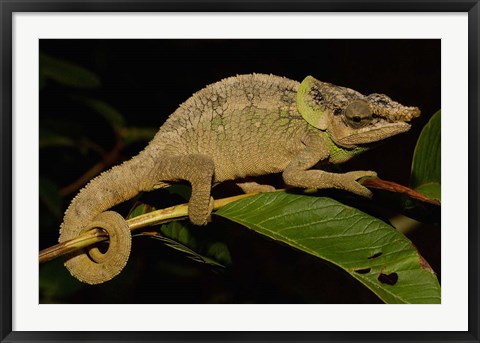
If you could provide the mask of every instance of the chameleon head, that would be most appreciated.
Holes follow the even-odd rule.
[[[107,251],[103,253],[96,247],[91,248],[86,251],[81,250],[72,254],[65,263],[65,265],[72,275],[81,281],[90,284],[98,284],[110,280],[121,272],[128,260],[131,248],[131,234],[129,226],[123,217],[116,212],[110,211],[106,211],[96,216],[92,222],[86,227],[80,230],[79,234],[95,228],[100,228],[106,231],[109,237],[109,246]],[[59,241],[64,241],[73,238],[64,236]]]
[[[382,94],[371,94],[366,96],[352,89],[338,86],[325,82],[319,81],[308,75],[300,85],[297,95],[297,106],[300,113],[308,123],[317,128],[328,133],[332,140],[339,146],[349,147],[376,142],[409,130],[411,126],[407,122],[420,115],[420,110],[416,107],[404,106]]]

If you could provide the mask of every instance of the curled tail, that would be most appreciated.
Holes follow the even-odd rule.
[[[131,245],[131,237],[130,230],[125,220],[117,212],[105,211],[116,205],[132,198],[141,191],[149,190],[153,187],[149,181],[149,174],[153,167],[154,162],[145,151],[130,160],[103,173],[88,183],[72,201],[66,212],[60,230],[59,242],[63,242],[77,237],[83,232],[93,228],[102,228],[109,234],[109,247],[107,253],[101,253],[96,247],[86,251],[82,250],[71,254],[67,258],[65,265],[72,275],[81,281],[91,284],[98,284],[109,280],[116,276],[124,267],[129,257]]]

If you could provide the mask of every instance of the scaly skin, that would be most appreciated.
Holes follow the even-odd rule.
[[[273,75],[252,74],[232,77],[213,84],[196,93],[178,108],[167,120],[147,147],[133,159],[113,168],[94,179],[75,197],[66,212],[60,232],[60,242],[72,239],[94,224],[108,230],[109,235],[125,235],[125,225],[119,217],[111,214],[104,216],[103,212],[143,191],[149,191],[179,180],[186,180],[192,184],[192,194],[189,204],[189,218],[193,224],[206,225],[212,212],[211,185],[213,181],[218,182],[251,176],[282,172],[284,180],[289,185],[306,188],[338,188],[369,197],[370,191],[355,181],[361,177],[376,175],[370,171],[356,171],[344,174],[329,173],[321,170],[308,170],[319,162],[340,163],[365,150],[364,144],[376,141],[407,130],[410,125],[402,123],[420,114],[418,109],[401,105],[374,95],[369,100],[358,92],[318,81],[310,77],[301,83]],[[75,277],[84,282],[95,284],[109,280],[119,273],[127,261],[131,242],[126,238],[122,246],[111,246],[105,256],[96,251],[78,253],[67,260],[66,266]],[[348,110],[360,112],[368,119],[370,114],[368,105],[377,116],[379,128],[365,129],[353,128],[346,124],[342,114],[352,101],[357,102]],[[118,255],[124,260],[110,263],[110,259]],[[112,223],[117,223],[120,232],[115,234]]]

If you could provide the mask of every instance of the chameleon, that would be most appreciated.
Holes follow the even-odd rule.
[[[92,228],[101,228],[108,234],[109,248],[103,253],[96,247],[69,254],[64,265],[77,280],[90,284],[98,284],[110,280],[121,272],[128,260],[131,246],[131,234],[125,219],[110,208],[139,194],[168,186],[176,181],[186,181],[191,184],[192,192],[188,204],[188,219],[195,225],[206,225],[211,219],[213,204],[211,189],[213,183],[281,172],[286,186],[313,189],[337,188],[365,197],[371,197],[372,192],[358,182],[360,178],[377,176],[374,171],[352,171],[344,173],[333,173],[322,170],[321,165],[342,163],[370,148],[375,143],[409,130],[412,125],[408,122],[421,114],[418,107],[402,105],[383,94],[364,95],[352,89],[317,80],[309,75],[301,82],[278,76],[263,74],[248,74],[230,77],[209,85],[195,93],[178,107],[167,119],[147,146],[139,154],[92,179],[72,200],[65,213],[60,229],[59,243],[69,240]],[[267,185],[249,184],[244,190],[253,191]]]

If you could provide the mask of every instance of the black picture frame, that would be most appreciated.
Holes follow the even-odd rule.
[[[0,304],[1,311],[0,330],[1,342],[33,341],[95,341],[99,342],[134,341],[148,342],[159,341],[165,342],[200,341],[255,341],[259,342],[276,341],[314,341],[357,342],[363,341],[430,342],[480,342],[479,295],[479,226],[478,202],[479,192],[479,114],[478,100],[479,88],[479,22],[480,6],[478,1],[403,1],[320,1],[244,1],[236,0],[224,3],[220,1],[121,1],[97,1],[79,0],[74,2],[50,0],[28,1],[0,0],[0,6],[2,27],[1,48],[1,69],[2,77],[0,99],[2,105],[1,120],[1,131],[0,180],[1,198],[0,217],[1,221],[0,238],[1,245],[0,260],[1,265]],[[260,12],[460,12],[468,12],[468,58],[469,78],[468,115],[469,183],[468,202],[469,206],[468,231],[469,236],[468,331],[460,332],[28,332],[12,331],[12,167],[12,17],[14,12],[80,12],[241,12],[245,11]]]

